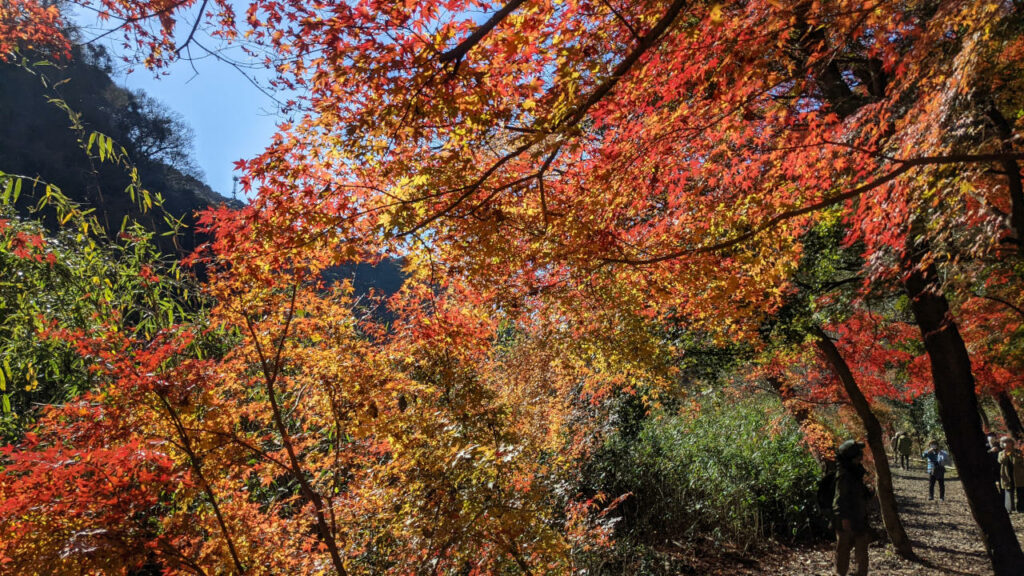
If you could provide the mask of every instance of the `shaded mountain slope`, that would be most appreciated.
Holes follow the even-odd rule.
[[[132,92],[116,85],[110,76],[103,51],[78,48],[72,61],[65,65],[36,67],[37,76],[15,65],[0,65],[0,170],[41,180],[58,186],[72,200],[95,209],[99,221],[109,230],[117,231],[125,216],[130,216],[158,233],[170,230],[164,215],[184,219],[186,226],[194,223],[194,212],[214,204],[232,202],[216,193],[203,183],[191,159],[191,131],[178,115],[142,92]],[[80,143],[83,133],[72,130],[70,115],[52,102],[53,97],[62,99],[73,113],[80,114],[85,135],[98,130],[125,148],[145,188],[162,197],[163,210],[143,211],[125,190],[131,182],[128,170],[111,162],[101,162],[85,153]],[[189,252],[197,243],[195,232],[187,230],[178,238],[163,237],[158,240],[162,250],[180,255]],[[31,191],[26,189],[25,198],[17,205],[24,213],[32,203]]]

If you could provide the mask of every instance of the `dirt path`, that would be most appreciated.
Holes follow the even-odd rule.
[[[989,576],[993,573],[983,548],[960,483],[954,472],[946,481],[946,500],[939,501],[936,486],[936,500],[928,501],[928,479],[922,463],[915,463],[910,471],[894,470],[894,486],[905,526],[917,553],[924,561],[923,565],[899,559],[883,542],[874,542],[870,549],[870,573],[874,575],[917,576],[943,574],[967,576]],[[811,549],[794,549],[762,562],[757,573],[793,576],[823,576],[832,574],[832,550],[822,546]],[[1011,517],[1020,540],[1024,543],[1024,514],[1014,513]],[[877,529],[882,530],[880,523],[876,523]]]

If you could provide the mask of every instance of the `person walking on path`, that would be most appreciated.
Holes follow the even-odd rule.
[[[894,466],[899,466],[901,459],[899,452],[899,443],[900,439],[905,433],[901,431],[897,431],[890,439],[890,449],[893,456],[894,462]]]
[[[939,498],[944,501],[945,488],[944,483],[945,470],[949,462],[949,455],[945,451],[940,449],[937,440],[931,440],[929,443],[929,449],[922,455],[926,462],[929,479],[929,500],[934,500],[934,491],[936,483],[939,485]]]
[[[851,548],[855,550],[857,569],[854,576],[865,576],[868,572],[868,545],[869,541],[868,504],[874,494],[864,481],[866,471],[862,464],[864,444],[853,440],[848,440],[837,448],[837,467],[835,493],[833,501],[833,509],[837,539],[835,554],[835,567],[837,576],[846,576],[849,568]]]
[[[897,448],[900,460],[901,469],[908,470],[910,466],[910,459],[912,451],[912,447],[913,441],[909,435],[901,431],[899,439],[897,442]]]
[[[998,456],[998,460],[1000,467],[1000,481],[1004,497],[1004,503],[1008,512],[1024,512],[1024,455],[1011,437],[1003,437],[1000,441],[1001,450]]]
[[[993,432],[988,432],[987,437],[988,446],[987,453],[990,460],[990,464],[993,471],[993,475],[998,479],[1000,478],[1001,470],[998,459],[1000,452],[1000,442],[998,436]],[[1002,497],[1001,483],[997,482],[995,487]]]

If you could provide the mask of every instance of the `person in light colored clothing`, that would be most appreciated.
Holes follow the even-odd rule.
[[[934,494],[936,483],[939,487],[939,496],[940,500],[944,500],[945,489],[944,484],[944,479],[946,468],[950,462],[949,454],[941,450],[936,440],[929,441],[929,449],[922,455],[926,462],[929,479],[929,500],[934,500]]]
[[[989,458],[990,465],[994,475],[997,479],[995,486],[996,490],[1002,495],[1001,484],[999,480],[1000,474],[1000,465],[998,461],[998,457],[1000,452],[999,436],[994,432],[987,432],[987,449],[986,453]]]
[[[1008,512],[1024,512],[1024,455],[1011,437],[1003,437],[1000,441],[1001,450],[998,456],[998,460],[1000,467],[1000,483],[1004,497],[1004,504]]]

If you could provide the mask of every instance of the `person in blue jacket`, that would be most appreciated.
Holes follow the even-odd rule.
[[[950,459],[948,453],[941,449],[937,441],[933,439],[929,443],[929,449],[922,455],[926,462],[929,479],[929,500],[934,500],[935,485],[938,484],[939,488],[939,498],[944,501],[945,488],[944,485],[944,479],[946,468],[950,463]]]

